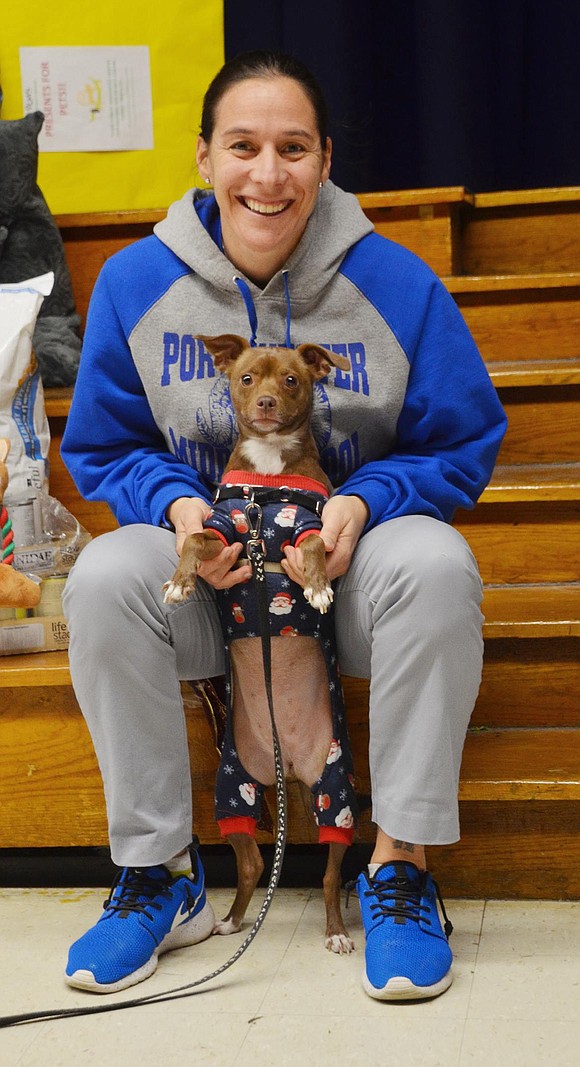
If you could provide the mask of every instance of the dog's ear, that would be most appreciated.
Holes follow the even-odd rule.
[[[330,351],[319,345],[308,343],[304,343],[297,346],[296,351],[302,358],[306,364],[314,380],[318,380],[326,376],[331,371],[331,364],[345,371],[350,370],[350,362],[346,357]]]
[[[197,339],[202,341],[204,345],[213,358],[215,366],[220,370],[227,373],[232,364],[245,349],[249,347],[249,342],[240,336],[232,334],[226,334],[213,337],[198,334]]]

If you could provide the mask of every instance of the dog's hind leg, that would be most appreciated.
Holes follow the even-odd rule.
[[[323,892],[326,911],[326,923],[325,946],[330,951],[341,954],[347,954],[353,951],[355,947],[354,943],[350,937],[343,921],[340,902],[341,880],[341,865],[347,846],[341,843],[332,841],[329,845],[328,861],[323,881]]]
[[[236,856],[238,881],[236,894],[233,905],[223,920],[217,922],[212,933],[224,935],[239,931],[245,914],[255,888],[264,869],[263,860],[255,839],[247,833],[233,833],[228,836],[228,840],[234,849]]]

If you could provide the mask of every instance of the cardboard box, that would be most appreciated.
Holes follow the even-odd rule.
[[[61,615],[31,617],[0,620],[0,656],[63,649],[67,649],[69,644],[69,633],[66,619]]]

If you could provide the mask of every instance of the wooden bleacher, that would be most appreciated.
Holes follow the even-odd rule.
[[[363,194],[358,199],[380,232],[412,249],[434,268],[456,300],[481,350],[509,417],[509,427],[493,479],[474,512],[459,512],[455,523],[473,547],[485,585],[485,656],[482,685],[465,748],[460,787],[462,842],[430,851],[429,862],[446,895],[500,898],[574,898],[580,895],[580,207],[580,188],[473,195],[460,188]],[[72,692],[66,652],[1,657],[0,847],[81,846],[107,844],[102,785],[90,739]],[[121,246],[146,234],[164,213],[160,211],[59,217],[79,312],[84,317],[95,277],[104,260]],[[220,841],[213,818],[213,780],[218,761],[205,716],[191,689],[184,687],[193,780],[195,828],[206,846]],[[47,390],[47,406],[51,428],[51,493],[63,501],[94,536],[115,526],[108,507],[81,501],[57,453],[71,399],[68,390]],[[345,683],[350,730],[361,791],[368,790],[368,689],[366,683],[346,678]],[[314,843],[315,833],[300,785],[289,787],[289,840],[294,843]],[[371,842],[373,829],[366,814],[361,824],[359,839]]]

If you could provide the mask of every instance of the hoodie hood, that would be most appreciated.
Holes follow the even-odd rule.
[[[259,303],[261,294],[269,299],[275,292],[278,296],[285,293],[284,272],[288,272],[293,304],[304,306],[315,303],[321,292],[335,276],[338,267],[349,249],[373,229],[354,195],[343,191],[329,180],[320,191],[315,208],[299,243],[282,270],[278,271],[263,289],[257,286],[235,269],[220,249],[203,223],[216,200],[212,192],[199,189],[190,190],[178,201],[171,205],[167,217],[155,226],[154,234],[189,267],[213,286],[231,293],[236,286],[235,277],[244,279],[255,302]],[[299,277],[299,285],[292,285],[295,276]]]

